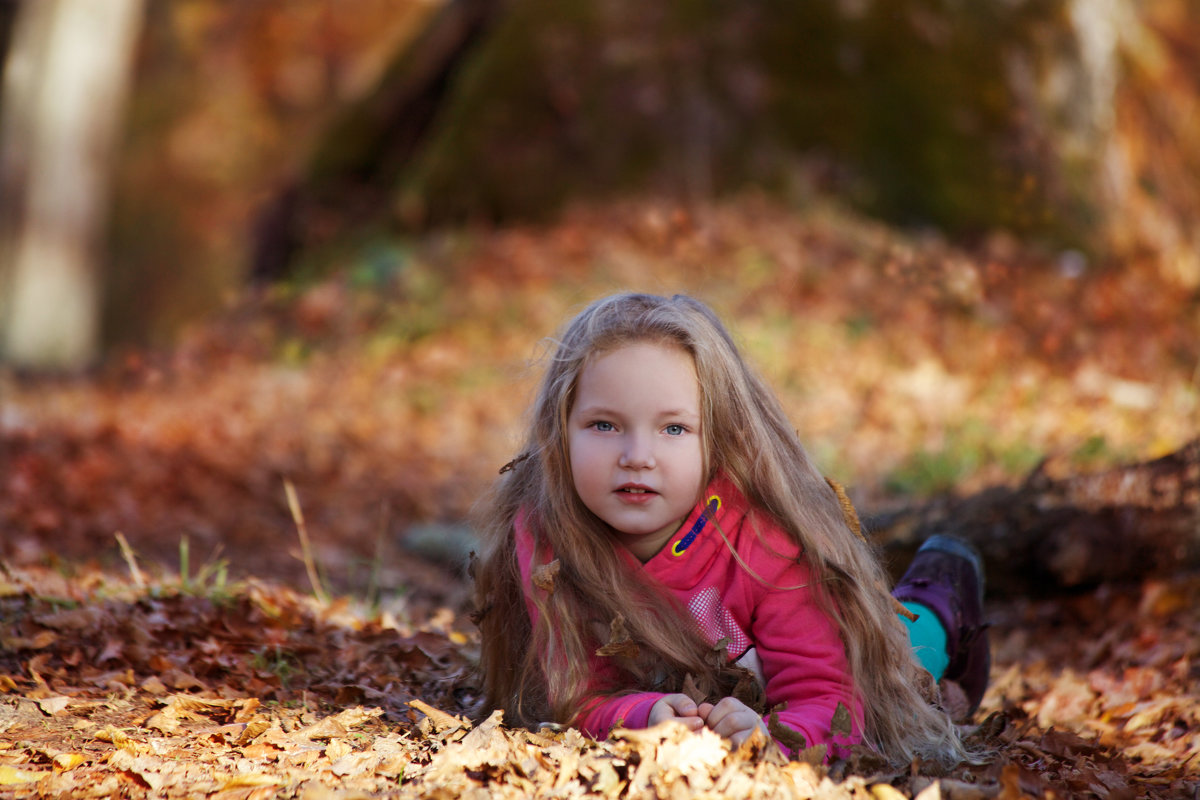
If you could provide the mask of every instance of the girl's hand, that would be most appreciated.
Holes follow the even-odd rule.
[[[734,748],[740,746],[757,729],[761,730],[766,739],[770,739],[768,730],[761,717],[752,709],[734,697],[725,697],[715,705],[705,704],[698,708],[698,712],[708,728],[730,741]]]
[[[654,703],[649,713],[648,726],[652,727],[666,720],[676,720],[683,723],[692,732],[700,730],[705,724],[701,712],[701,707],[684,693],[666,695]],[[708,704],[704,704],[705,710],[713,708]]]

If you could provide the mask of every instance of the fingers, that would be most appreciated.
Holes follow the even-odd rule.
[[[732,742],[735,746],[739,745],[757,728],[761,728],[765,734],[766,729],[759,715],[739,700],[728,696],[712,707],[703,717],[705,726]]]
[[[730,741],[736,747],[746,740],[756,728],[767,734],[767,729],[760,716],[753,710],[737,699],[730,697],[724,698],[716,704],[702,703],[698,705],[686,695],[682,694],[663,695],[651,708],[648,723],[650,727],[667,720],[674,720],[682,723],[690,730],[694,732],[706,727]]]
[[[654,703],[649,714],[648,724],[652,726],[670,719],[674,719],[684,723],[691,730],[695,731],[703,727],[704,721],[698,714],[697,704],[685,694],[673,694],[664,696]]]

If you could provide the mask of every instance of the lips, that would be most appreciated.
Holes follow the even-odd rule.
[[[618,500],[627,505],[639,505],[648,503],[660,495],[655,490],[647,486],[639,484],[627,484],[617,488],[614,493],[616,494]]]

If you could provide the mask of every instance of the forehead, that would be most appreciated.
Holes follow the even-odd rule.
[[[673,344],[640,342],[621,346],[598,353],[587,361],[580,372],[575,399],[576,403],[592,403],[655,402],[671,405],[685,405],[694,410],[699,406],[699,390],[694,359],[685,349]]]

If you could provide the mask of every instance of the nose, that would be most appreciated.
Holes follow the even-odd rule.
[[[655,461],[652,443],[648,436],[632,433],[624,438],[618,466],[628,469],[652,469],[655,465]]]

